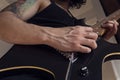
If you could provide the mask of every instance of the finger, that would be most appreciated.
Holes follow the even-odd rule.
[[[92,32],[93,30],[93,28],[91,27],[84,27],[86,32]]]
[[[104,39],[106,40],[110,39],[113,35],[117,33],[118,27],[116,27],[120,24],[115,20],[111,20],[113,21],[109,21],[105,24],[104,25],[103,27],[106,29],[106,34],[105,32]]]
[[[82,32],[92,32],[93,30],[93,28],[84,26],[85,27],[81,26],[77,26],[75,27],[74,27],[72,31],[71,30],[70,34],[78,34]]]
[[[114,23],[105,23],[107,24],[103,24],[102,27],[105,28],[109,28],[109,29],[113,27],[114,25]]]
[[[109,39],[117,33],[117,28],[118,27],[113,27],[114,29],[109,29],[111,30],[107,31],[103,37],[106,41],[107,40]],[[116,28],[116,29],[115,29],[115,28]]]
[[[109,23],[114,24],[114,22],[117,20],[111,20],[104,23],[105,24]]]
[[[79,51],[83,53],[90,53],[91,52],[91,48],[86,46],[83,46],[81,45],[78,50]]]
[[[119,23],[115,20],[112,21],[114,21],[114,25],[115,23],[118,27]]]
[[[97,40],[98,36],[98,34],[94,32],[87,32],[85,36],[85,38]]]
[[[104,23],[101,25],[101,26],[105,28],[109,28],[113,26],[114,22],[115,21],[108,21]]]
[[[113,27],[114,25],[118,26],[120,24],[115,20],[111,20],[113,21],[107,21],[106,23],[102,24],[102,27]]]
[[[90,39],[83,39],[82,43],[80,44],[88,47],[89,47],[93,49],[97,48],[97,45],[96,40]]]
[[[109,29],[110,30],[108,30],[110,34],[114,34],[118,32],[117,31],[119,23],[115,20],[111,21],[108,22],[112,22],[107,25]]]

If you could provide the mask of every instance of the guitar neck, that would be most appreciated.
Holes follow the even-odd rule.
[[[120,9],[119,9],[113,13],[101,21],[91,27],[94,29],[94,33],[95,32],[100,36],[101,36],[105,33],[105,29],[100,26],[109,20],[118,20],[120,17]]]

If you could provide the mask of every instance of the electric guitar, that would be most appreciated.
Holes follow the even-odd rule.
[[[44,68],[33,66],[16,66],[18,67],[13,67],[2,69],[0,71],[0,80],[53,80],[55,77],[54,73],[53,73],[50,71]]]
[[[48,76],[52,76],[50,79],[48,79],[49,77],[46,79],[45,80],[51,80],[51,79],[55,80],[102,80],[102,64],[107,61],[115,59],[120,59],[120,44],[115,44],[105,41],[101,38],[100,37],[97,41],[98,46],[97,49],[93,50],[91,53],[87,54],[85,54],[79,53],[73,56],[75,57],[70,59],[66,59],[66,57],[60,54],[60,52],[53,48],[46,45],[41,46],[37,45],[14,45],[7,53],[7,54],[2,57],[0,61],[0,69],[3,69],[11,67],[20,66],[34,66],[41,67],[48,70]],[[102,36],[105,32],[105,30],[104,29],[100,27],[100,25],[108,20],[112,20],[113,19],[118,20],[120,17],[120,9],[114,13],[103,20],[97,24],[93,26],[95,32]],[[2,73],[0,70],[0,78],[4,76],[1,75]],[[20,71],[22,71],[22,72],[26,71],[25,69]],[[34,73],[32,69],[30,73]],[[39,72],[39,70],[38,69],[38,74],[35,76],[38,76]],[[50,73],[49,75],[49,72],[52,73],[52,75]],[[54,77],[53,74],[56,75]],[[41,75],[43,76],[42,72]],[[14,74],[13,71],[12,73]],[[46,74],[45,76],[47,77]],[[9,72],[11,72],[10,70]]]

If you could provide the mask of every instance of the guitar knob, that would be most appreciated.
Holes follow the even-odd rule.
[[[88,69],[85,65],[85,67],[82,67],[80,70],[80,75],[83,77],[87,77],[89,73]]]

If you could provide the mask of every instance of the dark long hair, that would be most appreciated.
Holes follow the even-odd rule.
[[[80,8],[81,6],[82,5],[86,3],[86,0],[69,0],[69,6],[72,8]]]

